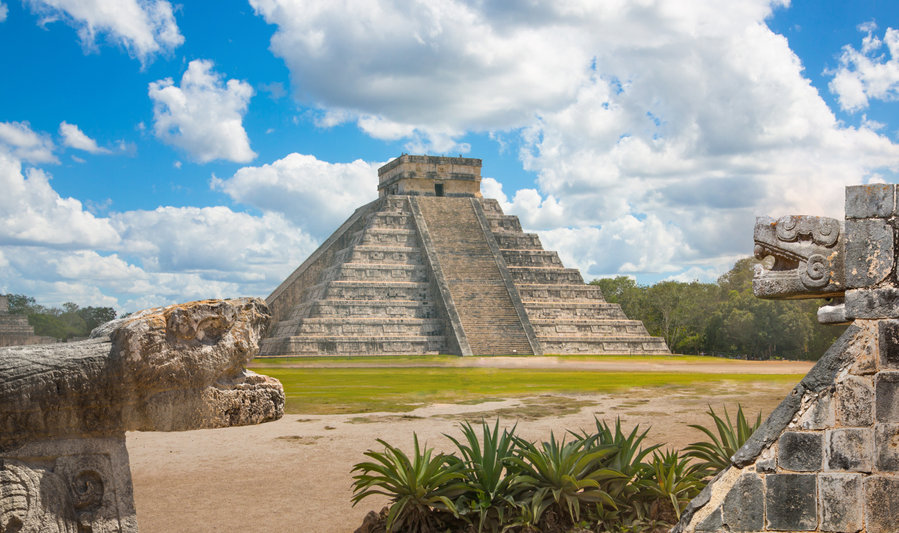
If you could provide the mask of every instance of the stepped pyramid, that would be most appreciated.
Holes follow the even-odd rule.
[[[480,159],[403,155],[379,169],[379,199],[361,207],[267,298],[275,322],[261,348],[259,356],[424,354],[491,355],[528,354],[669,354],[663,339],[649,336],[641,322],[627,319],[619,305],[605,302],[598,286],[586,285],[577,269],[564,268],[556,252],[544,250],[537,235],[523,232],[517,217],[504,215],[497,201],[480,197]]]
[[[9,305],[8,296],[4,295],[0,295],[0,347],[9,346],[43,344],[48,344],[57,342],[57,340],[51,337],[41,336],[36,336],[33,328],[29,323],[27,317],[23,315],[13,314],[9,313]]]

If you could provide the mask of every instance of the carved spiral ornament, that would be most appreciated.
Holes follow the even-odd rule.
[[[799,227],[797,217],[791,216],[783,216],[776,222],[776,235],[780,240],[790,242],[796,240],[799,231]]]
[[[71,488],[74,506],[78,511],[89,511],[97,509],[102,505],[104,487],[101,475],[95,471],[91,470],[85,470],[80,472],[71,479]]]
[[[813,238],[815,242],[830,248],[838,241],[840,232],[840,225],[838,221],[834,219],[821,217],[816,227],[816,231],[813,232]]]
[[[818,254],[814,254],[809,257],[806,269],[800,273],[800,280],[807,288],[820,288],[825,286],[830,282],[830,277],[826,258],[822,255]]]

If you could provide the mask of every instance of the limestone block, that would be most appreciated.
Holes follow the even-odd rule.
[[[765,498],[767,523],[768,529],[774,530],[797,531],[814,531],[817,527],[817,486],[815,474],[772,474],[766,476],[766,494]]]
[[[845,191],[845,212],[846,218],[853,219],[876,218],[887,218],[894,214],[895,204],[895,186],[891,184],[868,184],[870,185],[848,186]]]
[[[732,531],[755,531],[762,529],[763,519],[762,521],[764,500],[763,483],[757,474],[747,473],[742,475],[727,494],[722,505],[721,522]]]
[[[873,441],[873,431],[869,428],[842,428],[826,431],[827,450],[826,457],[827,469],[849,471],[868,472],[872,471],[874,446]]]
[[[848,375],[843,378],[834,394],[835,408],[835,416],[838,424],[850,427],[870,426],[873,422],[873,415],[871,407],[873,405],[874,395],[871,378]]]
[[[864,483],[866,527],[867,533],[896,533],[897,517],[899,517],[899,478],[891,476],[877,475],[866,478]]]
[[[885,370],[899,370],[899,320],[883,320],[878,322],[879,344],[879,361],[880,369]]]
[[[760,473],[772,473],[777,471],[777,460],[776,445],[764,449],[756,462],[756,470]]]
[[[875,377],[876,395],[876,402],[875,406],[876,414],[876,420],[879,422],[894,423],[899,423],[899,372],[881,372]]]
[[[832,394],[822,394],[817,398],[801,416],[798,422],[800,428],[808,430],[818,430],[833,427],[835,423],[834,403]]]
[[[874,289],[857,289],[847,290],[845,294],[845,302],[846,314],[848,318],[874,319],[893,318],[899,316],[899,289],[891,287]]]
[[[893,230],[887,221],[878,219],[847,219],[846,224],[845,261],[845,279],[847,289],[871,287],[882,281],[889,275],[893,268]]]
[[[846,533],[855,533],[864,527],[862,491],[862,474],[821,474],[818,479],[820,492],[821,518],[820,531]]]
[[[879,471],[884,471],[895,472],[899,471],[899,424],[885,424],[877,423],[874,432],[875,434],[874,447],[876,454],[876,466]]]
[[[821,469],[823,454],[823,433],[817,432],[798,432],[790,431],[784,433],[778,441],[778,464],[780,468],[793,471],[815,471]]]

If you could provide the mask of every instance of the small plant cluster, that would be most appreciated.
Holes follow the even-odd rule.
[[[595,418],[595,431],[570,432],[559,440],[552,432],[548,441],[537,444],[516,436],[516,427],[500,430],[499,419],[492,426],[482,421],[479,430],[467,422],[461,424],[462,438],[449,437],[458,453],[434,453],[434,449],[421,445],[416,434],[412,456],[378,438],[385,451],[368,450],[365,454],[370,460],[354,465],[353,505],[374,494],[389,496],[390,502],[374,522],[359,528],[369,532],[402,532],[423,533],[453,531],[530,533],[643,532],[666,531],[677,521],[689,501],[698,494],[712,476],[729,464],[732,455],[761,423],[761,414],[751,426],[739,406],[734,424],[725,410],[723,419],[710,408],[708,412],[715,422],[715,430],[693,425],[712,440],[693,443],[682,452],[661,450],[659,445],[644,446],[647,430],[641,432],[638,425],[629,432],[622,430],[620,419],[612,426]]]

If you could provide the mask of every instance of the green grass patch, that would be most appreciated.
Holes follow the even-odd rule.
[[[412,355],[408,356],[314,356],[292,357],[258,357],[253,360],[253,365],[259,368],[302,366],[314,367],[323,366],[362,366],[366,367],[389,366],[427,366],[440,367],[465,366],[465,358],[454,355]],[[568,361],[611,361],[693,363],[716,363],[731,364],[746,363],[742,360],[710,356],[686,355],[557,355],[548,354],[543,357]],[[473,358],[492,358],[497,359],[535,357],[531,355],[510,355],[508,356],[473,356]]]
[[[600,372],[565,370],[450,367],[404,368],[279,368],[259,367],[259,371],[279,379],[284,386],[287,399],[286,412],[297,414],[317,414],[383,412],[402,412],[433,403],[472,403],[516,397],[526,397],[552,393],[568,394],[591,393],[607,393],[637,387],[686,387],[722,381],[796,383],[802,375],[714,374],[683,372]]]

